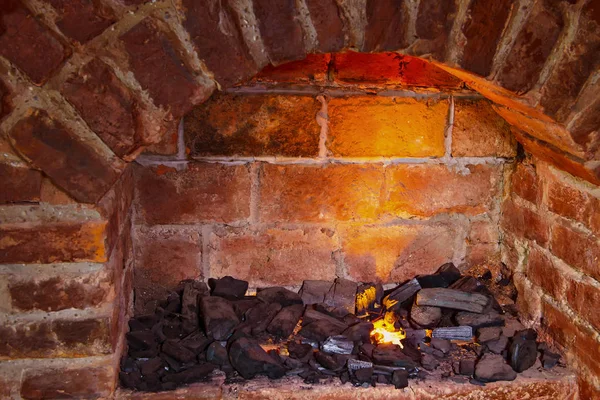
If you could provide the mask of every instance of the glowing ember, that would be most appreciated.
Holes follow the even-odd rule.
[[[406,336],[405,332],[401,329],[396,330],[393,324],[388,324],[384,318],[383,318],[373,322],[374,328],[371,332],[371,339],[378,344],[383,343],[390,343],[400,345],[398,346],[403,347],[401,340],[405,338]]]

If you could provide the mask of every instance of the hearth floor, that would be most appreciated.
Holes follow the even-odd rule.
[[[314,399],[335,400],[355,399],[392,400],[423,400],[430,399],[477,400],[490,399],[513,400],[533,399],[540,400],[578,400],[577,380],[574,372],[558,366],[550,370],[539,370],[535,367],[518,375],[514,381],[494,382],[481,386],[470,384],[466,379],[464,383],[455,382],[448,379],[441,379],[433,374],[424,380],[410,380],[409,388],[395,389],[393,385],[379,384],[375,387],[355,387],[348,383],[342,385],[339,379],[335,378],[316,384],[305,384],[302,379],[296,376],[273,380],[261,377],[238,383],[224,383],[224,374],[217,372],[210,382],[193,384],[170,392],[152,393],[133,392],[129,390],[119,390],[116,395],[116,399],[141,400],[158,400],[183,399],[206,400],[220,399],[227,400],[239,399],[250,400],[260,399],[279,400],[310,400]]]

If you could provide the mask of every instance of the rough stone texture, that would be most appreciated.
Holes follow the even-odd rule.
[[[433,64],[423,59],[389,52],[369,54],[349,51],[333,55],[334,65],[334,79],[339,82],[360,84],[369,83],[420,87],[457,88],[461,85],[461,81]]]
[[[82,43],[86,42],[100,34],[117,20],[112,9],[99,3],[96,3],[91,0],[48,0],[58,14],[56,22],[57,27],[68,37]]]
[[[507,58],[503,67],[496,78],[503,87],[518,93],[526,92],[533,87],[537,81],[544,64],[557,40],[564,25],[561,14],[555,2],[545,0],[535,2],[530,15],[524,27],[518,34],[515,42]]]
[[[457,227],[449,224],[434,224],[430,225],[416,225],[376,227],[350,227],[342,231],[342,250],[345,264],[352,280],[365,282],[376,280],[383,283],[401,282],[420,274],[434,273],[440,265],[453,260],[455,249],[457,245]]]
[[[420,40],[412,50],[418,55],[425,54],[430,54],[437,60],[444,60],[446,48],[446,43],[448,39],[454,18],[456,7],[455,1],[445,1],[441,3],[436,0],[421,0],[419,3],[416,25],[416,32],[417,36]]]
[[[295,0],[253,0],[254,12],[258,20],[261,35],[271,62],[276,64],[288,61],[298,60],[304,58],[306,54],[302,29],[298,21],[298,11],[296,8]]]
[[[547,195],[545,199],[549,210],[564,217],[581,222],[588,225],[590,210],[590,197],[585,193],[559,179],[547,179]]]
[[[488,165],[472,165],[465,168],[469,171],[461,173],[444,165],[425,164],[421,165],[407,165],[399,164],[386,167],[385,192],[385,200],[384,209],[387,216],[400,217],[428,217],[443,213],[463,213],[469,215],[484,213],[492,208],[494,199],[498,192],[498,185],[501,175],[501,170],[498,166]]]
[[[511,177],[511,191],[526,200],[534,204],[539,204],[539,200],[541,196],[540,188],[538,184],[538,178],[534,166],[521,163],[518,163]]]
[[[42,85],[53,74],[70,52],[53,34],[49,29],[44,26],[17,0],[7,0],[3,2],[0,14],[0,55],[6,58],[27,74],[35,84]]]
[[[148,91],[156,104],[169,110],[172,116],[176,119],[182,116],[194,106],[205,100],[211,93],[213,87],[206,87],[198,83],[193,75],[185,66],[177,50],[170,41],[167,34],[163,33],[156,20],[148,17],[120,37],[129,56],[129,64],[136,78],[143,88]],[[166,75],[170,79],[165,79]]]
[[[537,247],[533,246],[530,250],[528,259],[527,260],[526,275],[534,284],[543,289],[546,293],[550,294],[553,298],[558,299],[562,297],[564,292],[565,280],[563,274],[554,264],[553,260],[542,250]]]
[[[197,107],[183,119],[186,145],[190,150],[192,156],[265,156],[318,157],[319,149],[320,126],[316,122],[316,115],[322,107],[316,99],[306,96],[274,95],[246,95],[224,94],[211,97],[207,102]]]
[[[288,82],[293,83],[321,83],[326,81],[330,62],[332,58],[332,54],[308,54],[306,58],[302,60],[289,62],[276,66],[269,64],[254,77],[253,81],[257,82],[284,83]]]
[[[64,83],[61,91],[65,97],[77,110],[90,127],[117,155],[121,157],[130,153],[140,146],[140,140],[144,133],[138,117],[139,110],[136,101],[131,93],[120,80],[116,77],[111,68],[99,59],[94,59],[82,68],[77,76],[73,76]]]
[[[335,52],[341,50],[344,46],[344,35],[343,22],[340,15],[340,11],[335,0],[306,0],[306,4],[308,8],[312,22],[316,30],[318,43],[317,50],[323,52]]]
[[[0,162],[0,175],[2,178],[0,181],[0,204],[22,202],[36,202],[40,200],[41,190],[42,174],[36,170],[28,168],[23,165],[16,165],[10,162]]]
[[[571,280],[567,281],[566,293],[567,301],[570,307],[574,310],[588,322],[593,325],[596,330],[600,330],[600,312],[597,307],[589,306],[592,304],[597,304],[600,300],[600,289],[591,283],[597,282],[590,279],[585,279],[581,281]]]
[[[0,78],[0,122],[12,109],[11,94],[10,90],[4,82]]]
[[[185,18],[184,25],[190,36],[200,57],[222,86],[231,86],[253,76],[257,71],[257,67],[249,54],[239,29],[226,2],[184,0],[183,5],[185,12]]]
[[[211,234],[209,245],[209,260],[211,275],[216,276],[232,275],[239,279],[248,280],[251,286],[260,287],[277,285],[288,286],[297,285],[307,279],[327,280],[332,281],[335,277],[336,264],[335,253],[338,249],[337,240],[337,235],[333,230],[325,228],[266,228],[254,231],[246,229],[225,228],[218,229]]]
[[[548,243],[549,237],[549,227],[550,221],[548,221],[537,212],[517,204],[514,201],[508,200],[503,203],[502,211],[501,226],[506,230],[510,231],[519,237],[535,241],[540,245],[544,246]]]
[[[455,100],[455,106],[454,123],[452,131],[452,155],[456,157],[464,156],[469,157],[514,157],[516,153],[516,142],[511,133],[510,125],[495,112],[488,101]]]
[[[248,218],[250,214],[250,178],[249,165],[234,165],[230,166],[218,164],[190,163],[184,171],[178,171],[173,168],[162,166],[136,169],[137,206],[138,204],[137,222],[151,224],[172,224],[214,222],[232,222]]]
[[[328,109],[330,124],[327,147],[334,157],[437,157],[444,155],[444,133],[448,111],[447,101],[428,102],[411,99],[380,97],[352,97],[350,98],[335,98],[329,101]]]
[[[399,0],[367,0],[367,6],[366,10],[367,24],[365,28],[365,36],[362,50],[366,52],[375,51],[398,50],[407,47],[406,29],[405,27],[408,21],[407,14],[403,1]]]
[[[313,222],[363,220],[370,220],[376,217],[379,205],[380,190],[383,178],[383,172],[380,165],[292,165],[280,165],[262,164],[260,174],[261,179],[259,214],[260,222],[297,222],[302,221]]]
[[[20,392],[22,398],[27,399],[73,398],[88,398],[109,397],[113,389],[115,374],[114,367],[90,367],[78,369],[68,369],[36,370],[34,369],[25,371]]]
[[[600,278],[600,271],[597,267],[600,257],[600,241],[592,235],[584,233],[574,229],[569,228],[558,223],[552,230],[552,234],[550,244],[553,254],[565,261],[568,264],[599,280]]]
[[[462,64],[463,68],[482,76],[487,76],[491,70],[493,58],[504,28],[507,22],[514,0],[476,0],[470,3],[467,20],[461,28],[466,40]]]
[[[82,202],[95,203],[115,182],[122,171],[122,165],[115,160],[108,159],[91,145],[80,140],[77,134],[71,131],[60,122],[54,119],[42,110],[35,110],[15,125],[9,134],[17,150],[31,160],[33,165],[41,169],[58,185],[78,200]]]

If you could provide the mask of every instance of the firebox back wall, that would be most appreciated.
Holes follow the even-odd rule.
[[[488,102],[469,93],[451,96],[437,93],[420,94],[413,97],[384,95],[319,96],[300,93],[280,94],[239,90],[216,95],[187,116],[180,129],[179,152],[171,156],[145,156],[136,170],[135,219],[134,233],[136,308],[141,312],[146,301],[157,297],[183,279],[231,276],[248,280],[253,287],[268,285],[298,286],[306,279],[333,279],[340,276],[359,281],[399,282],[421,273],[432,272],[448,260],[464,267],[484,262],[499,262],[498,224],[504,177],[516,149],[508,124],[495,113]],[[188,154],[193,161],[184,160]]]

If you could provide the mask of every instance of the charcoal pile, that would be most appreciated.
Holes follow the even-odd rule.
[[[517,374],[531,368],[553,368],[562,358],[545,344],[538,342],[536,331],[524,327],[517,318],[513,302],[505,296],[496,296],[490,287],[510,285],[510,281],[495,280],[486,273],[478,277],[463,275],[453,264],[444,264],[435,274],[417,277],[387,291],[378,283],[357,283],[338,278],[333,282],[306,280],[298,293],[281,287],[258,289],[255,296],[247,296],[248,283],[231,277],[209,280],[208,286],[203,282],[186,280],[162,302],[157,302],[151,313],[134,317],[129,322],[127,337],[128,350],[121,362],[120,382],[123,387],[144,391],[171,391],[179,386],[210,379],[214,371],[221,370],[231,382],[263,375],[276,379],[289,375],[298,375],[308,383],[314,383],[334,377],[357,386],[393,385],[396,389],[407,387],[410,379],[424,379],[433,374],[456,381],[481,385],[494,381],[515,379]]]

